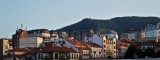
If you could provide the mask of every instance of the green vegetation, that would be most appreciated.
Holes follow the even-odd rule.
[[[118,32],[118,34],[119,34],[125,31],[125,30],[136,29],[144,29],[146,25],[147,26],[148,24],[152,24],[153,25],[158,23],[159,21],[160,23],[160,19],[157,17],[138,17],[132,16],[134,17],[118,17],[106,20],[104,19],[94,19],[86,18],[81,21],[76,23],[62,28],[55,31],[62,32],[60,31],[65,31],[69,33],[73,32],[74,31],[86,30],[90,31],[88,30],[93,29],[95,31],[107,32],[109,30],[114,30]]]

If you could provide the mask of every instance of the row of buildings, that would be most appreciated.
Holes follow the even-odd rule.
[[[160,42],[159,43],[160,39],[160,22],[155,25],[149,24],[143,29],[139,30],[132,30],[134,29],[129,30],[126,32],[122,33],[120,39],[123,40],[123,39],[134,40],[139,43],[141,44],[141,48],[145,49],[149,47],[154,48],[156,48],[156,50],[160,50],[159,48]]]
[[[120,38],[117,33],[118,32],[113,31],[109,31],[109,32],[104,34],[100,33],[96,33],[92,30],[88,31],[82,31],[82,34],[80,31],[76,32],[76,31],[71,34],[68,34],[65,32],[58,33],[54,31],[50,31],[47,29],[41,29],[29,30],[21,28],[22,29],[17,29],[16,33],[13,35],[11,39],[9,39],[5,38],[0,40],[0,50],[0,57],[4,60],[48,60],[60,59],[61,60],[70,60],[89,59],[108,58],[108,57],[117,58],[123,58],[130,44],[135,43],[136,43],[136,45],[142,49],[145,49],[149,47],[154,48],[155,48],[156,51],[160,50],[159,48],[160,44],[159,42],[160,38],[160,23],[159,23],[155,25],[148,24],[144,29],[138,30],[133,30],[135,29],[128,30],[120,35]]]
[[[103,58],[111,57],[116,58],[118,57],[118,47],[117,49],[118,36],[116,32],[108,34],[97,34],[95,33],[91,30],[88,34],[84,36],[84,40],[79,40],[75,39],[75,35],[73,34],[71,34],[69,35],[64,32],[63,32],[60,34],[56,33],[58,32],[53,32],[51,35],[50,32],[46,29],[42,29],[32,30],[28,31],[24,29],[18,29],[11,39],[2,39],[0,40],[3,44],[0,46],[3,47],[1,57],[3,57],[4,60],[46,60],[44,59],[51,60],[55,59],[66,60],[73,60],[86,59]],[[110,36],[112,37],[109,37]]]

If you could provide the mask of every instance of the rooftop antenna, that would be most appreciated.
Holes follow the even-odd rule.
[[[18,27],[17,25],[17,29],[18,31]]]
[[[21,24],[21,29],[23,29],[23,24]]]
[[[26,30],[27,32],[27,28],[26,26]]]

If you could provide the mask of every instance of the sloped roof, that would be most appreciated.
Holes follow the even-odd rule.
[[[76,48],[84,50],[89,50],[89,47],[88,49],[87,45],[80,41],[74,40],[66,40],[69,42],[73,44]]]
[[[9,51],[12,52],[25,52],[25,54],[31,54],[38,53],[36,52],[40,49],[39,48],[27,47],[25,48],[14,48],[11,50]]]
[[[40,52],[59,52],[68,53],[73,52],[71,53],[76,53],[76,51],[72,49],[65,46],[59,47],[61,46],[54,46],[52,47],[48,48],[50,47],[45,47],[41,49],[40,48]]]
[[[27,50],[26,53],[27,54],[34,54],[38,52],[39,50],[39,48],[28,47],[24,48]]]
[[[42,47],[38,50],[41,50],[38,52],[59,52],[70,53],[68,52],[76,53],[76,51],[68,47],[64,46],[59,46],[51,42],[45,42],[44,45],[44,47]]]
[[[99,44],[88,42],[84,42],[87,44],[91,46],[92,47],[101,48],[101,46],[97,45]]]
[[[128,44],[123,42],[122,43],[121,41],[120,46],[124,47],[128,47]]]
[[[28,51],[23,48],[12,48],[14,49],[10,50],[10,52],[25,52]]]

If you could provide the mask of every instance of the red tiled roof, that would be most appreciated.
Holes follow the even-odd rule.
[[[10,50],[10,52],[25,52],[28,51],[23,48],[12,48],[14,49]]]
[[[123,42],[122,43],[121,41],[120,46],[124,47],[128,47],[128,44]]]
[[[52,42],[45,42],[44,44],[46,45],[38,50],[40,50],[40,52],[72,52],[74,53],[77,52],[72,49],[65,46],[55,46],[57,45]]]
[[[12,39],[9,39],[8,42],[12,42]]]
[[[27,50],[26,53],[27,54],[34,54],[38,52],[39,48],[28,47],[24,48]]]
[[[89,49],[86,44],[85,44],[82,42],[75,40],[66,40],[69,42],[73,44],[76,48],[84,50],[89,50]]]
[[[97,45],[99,44],[89,42],[85,42],[92,47],[98,47],[98,48],[102,46]]]
[[[59,47],[61,46],[53,46],[51,47],[45,47],[40,50],[40,52],[60,52],[69,53],[70,52],[75,53],[76,51],[72,49],[65,46]]]
[[[124,42],[129,44],[134,43],[130,40],[125,40]]]

